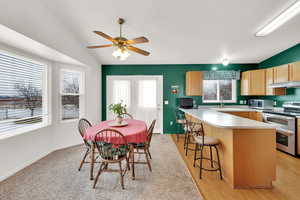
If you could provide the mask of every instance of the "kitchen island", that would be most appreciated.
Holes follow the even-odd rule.
[[[181,109],[186,115],[187,119],[194,121],[201,121],[204,126],[205,135],[218,138],[220,142],[219,148],[224,179],[235,188],[272,188],[272,183],[276,178],[276,132],[275,127],[265,123],[221,112],[217,110],[209,109]]]

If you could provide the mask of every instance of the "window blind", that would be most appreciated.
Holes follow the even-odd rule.
[[[6,131],[18,128],[21,128],[43,122],[43,118],[46,114],[46,110],[43,107],[43,85],[44,73],[46,69],[45,65],[37,62],[0,52],[0,134]]]

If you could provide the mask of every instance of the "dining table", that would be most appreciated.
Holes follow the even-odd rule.
[[[95,137],[97,133],[105,129],[114,129],[120,132],[125,138],[128,145],[130,145],[130,154],[129,152],[132,172],[132,179],[135,179],[134,164],[134,145],[132,144],[145,143],[147,140],[147,126],[145,122],[140,120],[132,119],[124,119],[124,121],[123,125],[118,125],[113,121],[115,120],[109,120],[103,121],[97,124],[92,126],[87,129],[84,135],[84,139],[91,141],[92,145],[91,153],[90,172],[90,180],[93,180],[93,175],[95,159],[95,142],[99,141],[102,138]],[[109,141],[114,144],[114,143],[119,145],[120,144],[119,140],[115,140],[114,138],[110,138]]]

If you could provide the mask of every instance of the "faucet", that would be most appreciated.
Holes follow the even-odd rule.
[[[220,103],[219,107],[222,108],[224,107],[223,96],[220,96]]]

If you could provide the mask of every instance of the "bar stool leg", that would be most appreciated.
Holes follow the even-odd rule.
[[[210,146],[210,156],[211,166],[213,169],[213,157],[212,150],[212,146]]]
[[[222,181],[222,176],[221,163],[220,162],[218,150],[216,146],[214,146],[215,149],[217,154],[218,166],[220,174],[220,178]]]
[[[186,152],[185,151],[186,155],[187,156],[189,145],[189,138],[190,140],[189,136],[190,137],[188,133],[187,137],[186,146],[186,150],[185,148]]]
[[[203,158],[203,151],[204,147],[205,146],[201,145],[200,154],[200,169],[199,178],[202,179],[202,172]]]
[[[194,158],[193,167],[195,167],[195,164],[197,159],[198,145],[196,142],[195,145]]]

